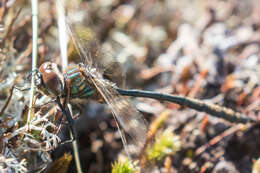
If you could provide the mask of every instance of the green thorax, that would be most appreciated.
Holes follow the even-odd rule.
[[[73,98],[87,98],[91,96],[95,93],[95,89],[92,87],[90,85],[85,77],[79,69],[75,67],[75,68],[72,69],[65,73],[64,78],[66,84],[65,87],[70,87],[67,89],[70,89],[70,97]]]

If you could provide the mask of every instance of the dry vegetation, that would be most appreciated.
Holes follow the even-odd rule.
[[[93,34],[100,42],[101,48],[106,51],[101,58],[96,60],[108,66],[104,71],[122,87],[157,91],[165,93],[187,96],[228,107],[254,119],[259,119],[260,100],[260,3],[256,0],[213,0],[209,1],[201,0],[194,1],[190,0],[175,1],[171,0],[112,0],[86,1],[72,0],[68,6],[68,13],[72,19],[80,23],[87,32]],[[29,101],[29,92],[15,89],[14,85],[19,88],[28,88],[30,84],[32,44],[32,30],[31,11],[29,2],[20,0],[1,0],[0,5],[0,128],[0,172],[34,172],[38,171],[55,172],[76,172],[74,161],[69,153],[73,152],[70,143],[59,145],[61,141],[69,140],[68,127],[64,124],[60,133],[56,134],[57,128],[56,117],[61,114],[55,103],[43,105],[51,99],[38,94],[34,107],[35,117],[28,127],[26,124]],[[141,169],[156,172],[179,172],[183,173],[198,172],[233,172],[248,173],[252,171],[254,161],[260,156],[260,124],[235,124],[176,104],[149,99],[132,98],[133,103],[138,110],[142,112],[150,125],[147,148],[137,164]],[[128,162],[122,166],[122,170],[117,170],[121,165],[115,161],[123,156],[124,150],[112,116],[107,105],[86,101],[72,105],[74,114],[80,116],[74,120],[78,136],[79,150],[82,167],[85,172],[112,172],[112,164],[114,173],[134,171],[127,167]],[[52,61],[61,66],[57,28],[55,4],[52,0],[39,1],[39,15],[38,66],[47,61]],[[121,63],[121,67],[126,73],[126,79],[123,83],[116,79],[124,78],[123,73],[115,66],[109,68],[109,61],[116,61]],[[79,59],[70,44],[69,55],[69,63],[79,63]],[[260,172],[256,164],[253,171]]]

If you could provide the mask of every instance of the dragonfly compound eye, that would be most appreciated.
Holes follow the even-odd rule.
[[[51,62],[45,62],[40,66],[39,71],[41,74],[42,86],[38,87],[43,93],[47,95],[58,96],[62,94],[63,87],[62,80],[62,76],[59,71],[56,64]]]

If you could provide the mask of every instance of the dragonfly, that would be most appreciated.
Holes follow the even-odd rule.
[[[75,98],[88,99],[94,99],[101,103],[106,103],[109,107],[117,123],[117,126],[121,136],[123,144],[128,156],[138,149],[142,149],[145,145],[147,132],[148,130],[146,121],[142,114],[139,112],[125,96],[145,97],[172,102],[183,105],[202,112],[205,112],[232,122],[245,123],[251,122],[255,124],[256,120],[243,115],[227,108],[223,108],[220,106],[206,103],[196,99],[179,96],[158,93],[146,91],[134,90],[123,90],[118,88],[116,84],[104,78],[102,73],[96,60],[100,59],[96,51],[91,50],[97,42],[91,42],[91,40],[86,44],[85,40],[81,38],[69,19],[66,19],[66,26],[69,34],[80,57],[82,62],[69,68],[65,73],[60,73],[56,64],[52,62],[44,62],[36,73],[35,85],[43,94],[56,99],[58,104],[62,111],[66,116],[72,130],[73,120],[66,105]],[[127,133],[132,144],[128,146],[129,140],[126,140],[125,133]]]
[[[99,66],[97,62],[93,63],[96,55],[91,54],[92,50],[89,50],[89,45],[94,43],[85,44],[77,34],[76,30],[70,24],[67,20],[67,28],[80,57],[81,57],[82,63],[69,67],[69,70],[62,74],[55,63],[51,62],[46,62],[41,65],[35,74],[35,85],[39,91],[43,94],[56,99],[57,103],[66,117],[74,136],[76,135],[73,129],[73,120],[66,105],[74,99],[90,99],[95,100],[101,103],[106,103],[109,107],[115,119],[124,147],[129,158],[131,159],[131,154],[136,152],[144,147],[146,139],[147,129],[147,124],[145,119],[142,114],[138,111],[136,109],[128,99],[118,93],[116,84],[104,78],[101,72],[97,67]],[[127,139],[125,133],[126,133],[128,138]]]

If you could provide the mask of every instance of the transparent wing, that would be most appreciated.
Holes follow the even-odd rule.
[[[101,49],[99,42],[97,39],[97,33],[92,29],[91,24],[87,26],[83,26],[82,24],[77,21],[77,24],[68,17],[63,16],[66,24],[66,28],[68,32],[72,37],[72,42],[69,43],[69,48],[68,52],[70,60],[77,63],[79,62],[83,62],[89,66],[97,68],[99,72],[100,72],[105,76],[102,76],[116,83],[119,87],[123,85],[122,81],[124,81],[125,73],[120,63],[117,62],[115,57],[110,54],[109,50],[105,50]],[[62,0],[58,0],[57,4],[60,9],[64,12],[64,5]]]
[[[86,64],[87,64],[92,67],[93,65],[93,60],[91,52],[87,51],[90,50],[92,50],[86,46],[82,46],[85,44],[83,44],[85,40],[80,38],[77,33],[75,27],[72,27],[73,25],[71,21],[68,17],[64,16],[66,24],[66,28],[68,32],[72,39],[76,49],[81,58],[82,62],[83,62]],[[64,14],[65,14],[65,1],[61,0],[57,0],[57,10],[62,11],[59,13]],[[91,46],[90,43],[89,46]],[[93,41],[92,43],[94,43]],[[94,46],[93,47],[94,49]]]
[[[147,127],[145,119],[143,117],[130,102],[129,100],[122,96],[115,90],[113,86],[106,85],[103,78],[102,80],[100,74],[95,74],[96,78],[92,78],[93,83],[106,102],[109,106],[114,116],[126,133],[130,136],[130,140],[132,141],[127,142],[122,135],[122,139],[125,144],[126,150],[131,153],[138,151],[138,149],[142,149],[145,143],[147,131]],[[134,147],[129,147],[131,146],[126,144],[128,143],[132,143]]]
[[[96,65],[97,63],[94,58],[98,56],[93,54],[94,51],[90,50],[93,47],[91,43],[87,43],[91,46],[85,46],[84,40],[80,38],[76,31],[75,27],[71,24],[69,19],[67,17],[66,21],[67,25],[67,29],[72,39],[77,50],[79,55],[86,66],[85,68],[86,70],[87,76],[91,76],[90,78],[93,84],[110,108],[114,117],[119,124],[118,129],[121,135],[123,143],[127,153],[133,153],[137,151],[142,148],[145,143],[146,137],[147,128],[145,119],[143,117],[135,108],[130,102],[129,100],[122,96],[117,92],[112,84],[103,78],[101,74],[94,68],[94,61]],[[128,134],[129,138],[124,136],[124,132]],[[124,131],[121,130],[120,127],[123,127]],[[129,145],[130,142],[133,145]]]
[[[85,40],[81,39],[78,35],[75,28],[73,27],[72,26],[69,19],[66,19],[67,29],[72,39],[76,49],[82,61],[83,62],[88,65],[88,66],[93,67],[93,53],[94,51],[90,49],[92,48],[96,48],[94,44],[96,44],[96,42],[89,40],[88,46],[85,45],[87,44],[83,42],[87,40]],[[84,45],[86,46],[83,46]]]

